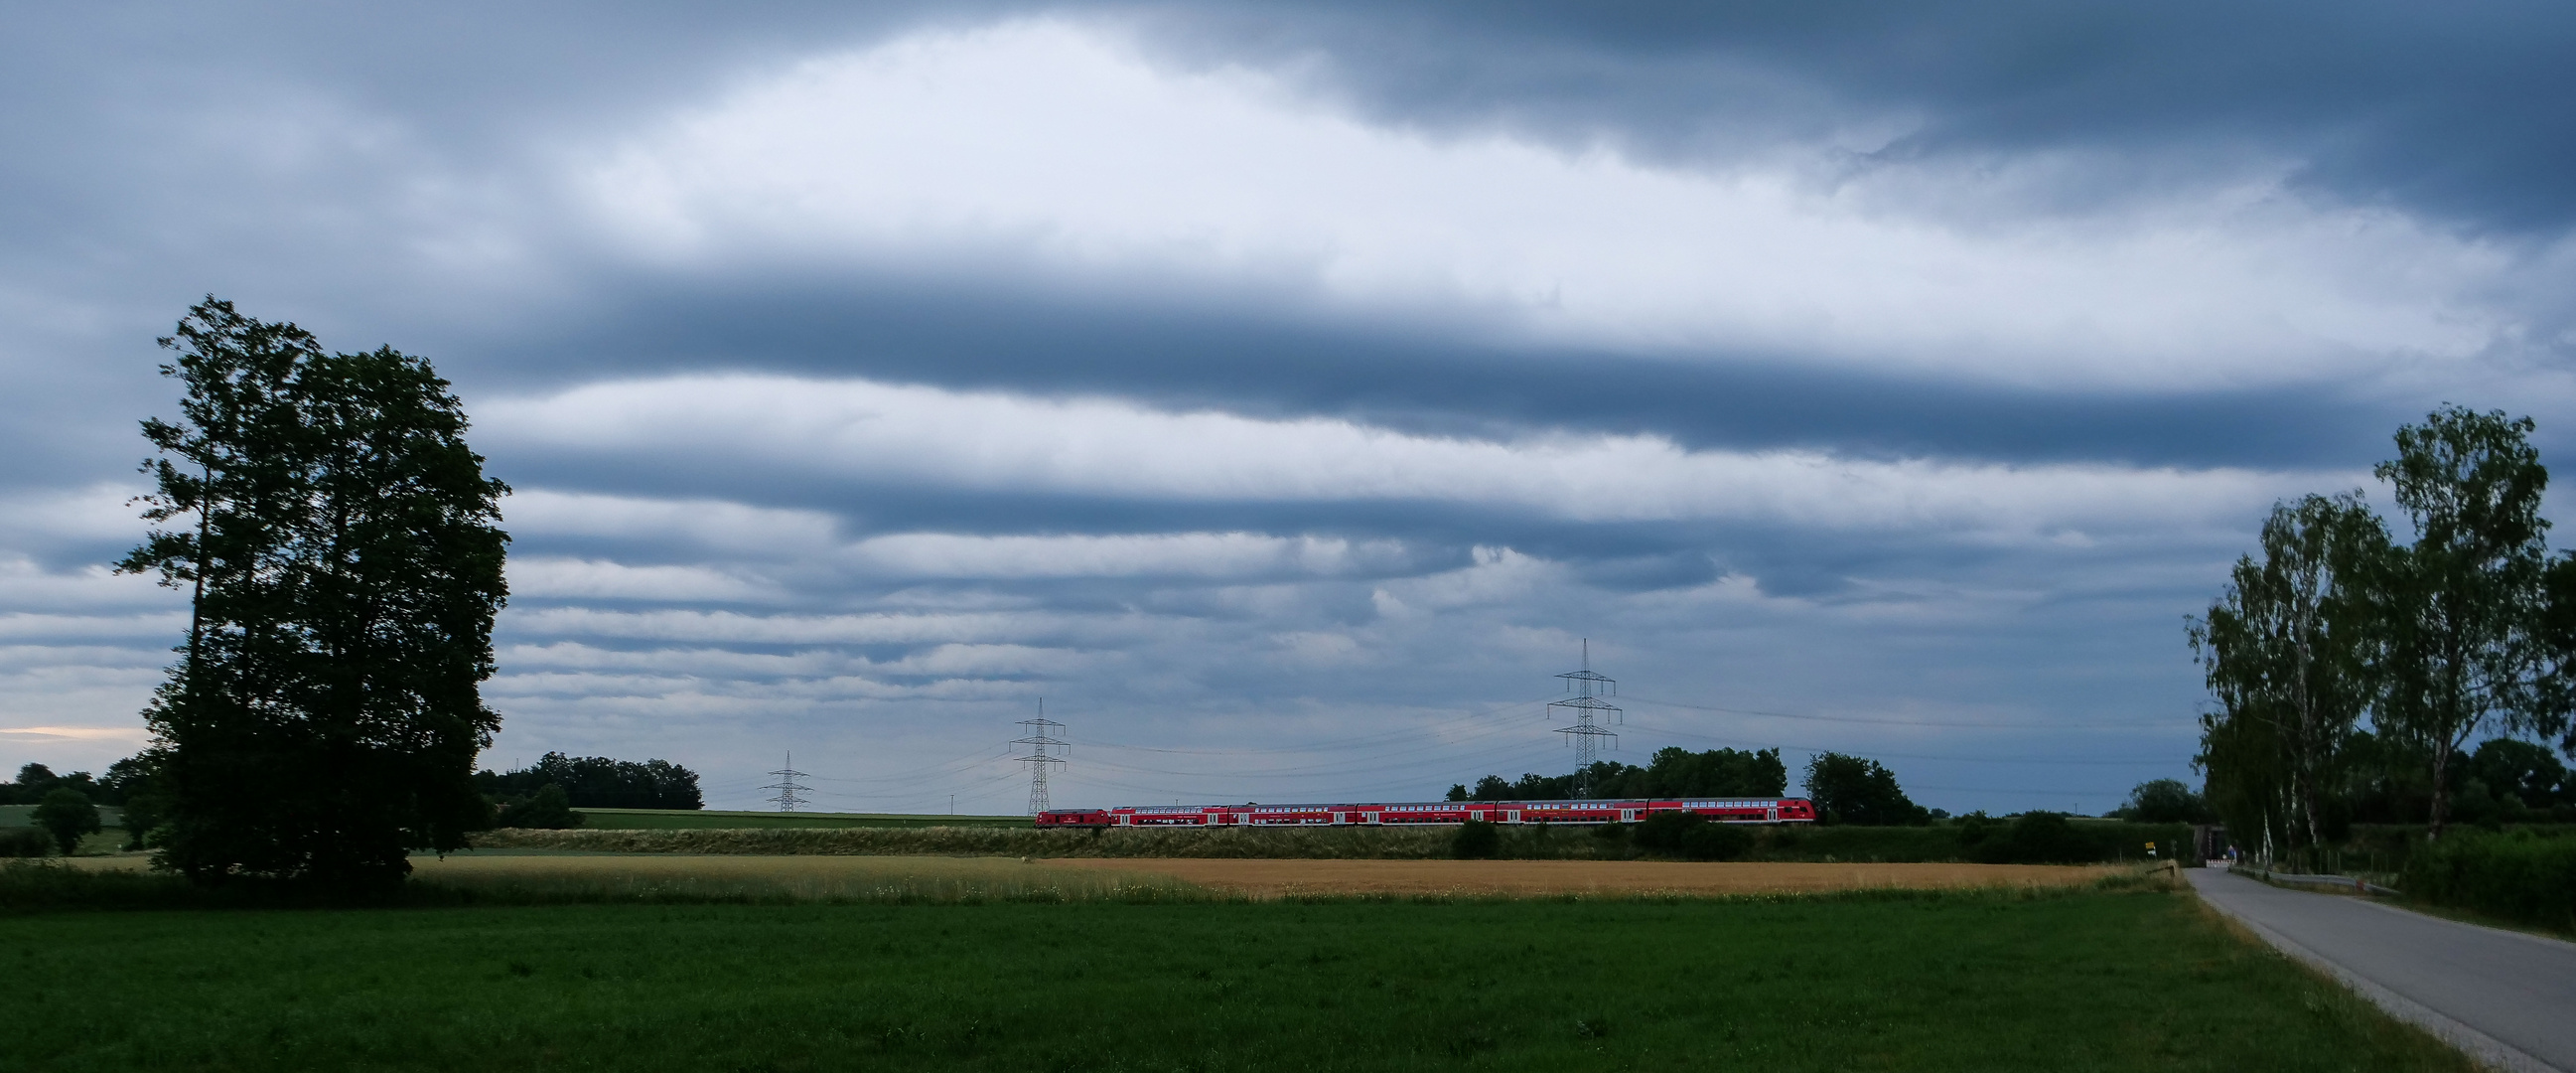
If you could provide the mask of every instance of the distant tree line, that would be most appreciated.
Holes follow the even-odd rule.
[[[702,809],[703,802],[697,773],[666,760],[624,761],[603,757],[569,757],[559,752],[549,752],[533,765],[504,772],[485,769],[474,774],[475,787],[487,797],[504,806],[533,798],[549,784],[561,787],[569,808]]]
[[[1588,783],[1593,798],[1776,797],[1785,796],[1789,775],[1777,748],[1749,751],[1726,748],[1694,752],[1675,746],[1658,750],[1645,767],[1606,761],[1594,763],[1588,770],[1556,776],[1525,774],[1515,781],[1488,774],[1473,785],[1455,784],[1446,793],[1450,801],[1556,800],[1575,798]],[[1913,803],[1900,788],[1892,771],[1872,759],[1829,752],[1812,756],[1804,772],[1806,795],[1817,805],[1820,821],[1831,824],[1896,825],[1928,823],[1942,814]]]
[[[2374,468],[2411,530],[2412,542],[2397,539],[2359,490],[2277,504],[2261,528],[2258,552],[2239,558],[2219,599],[2189,625],[2188,638],[2216,707],[2203,715],[2196,765],[2205,775],[2207,805],[2226,821],[2233,841],[2267,856],[2284,857],[2339,840],[2351,822],[2422,822],[2436,839],[2451,822],[2546,817],[2570,805],[2565,770],[2544,742],[2572,751],[2570,663],[2576,662],[2576,559],[2550,554],[2540,509],[2548,475],[2530,441],[2533,422],[2446,405],[2396,433],[2396,457]]]
[[[470,820],[470,830],[497,826],[557,828],[579,826],[583,820],[576,807],[694,809],[703,807],[697,773],[659,758],[639,762],[548,753],[532,766],[507,772],[481,771],[472,776],[483,803]],[[98,830],[97,805],[121,806],[128,849],[156,848],[166,838],[171,806],[153,765],[162,754],[149,750],[113,763],[101,779],[82,771],[59,776],[40,762],[23,765],[14,781],[0,784],[0,804],[40,805],[36,823],[58,833],[67,854],[78,835]]]
[[[30,805],[39,803],[51,792],[58,789],[73,790],[92,803],[103,805],[122,805],[141,773],[137,762],[130,758],[113,764],[103,778],[94,778],[90,772],[76,771],[60,776],[42,763],[24,763],[13,782],[0,783],[0,805]]]
[[[110,766],[105,776],[96,778],[83,770],[60,776],[42,763],[23,764],[13,781],[0,784],[0,805],[35,805],[29,817],[31,825],[46,832],[63,854],[72,854],[82,836],[103,829],[98,805],[123,807],[132,848],[142,848],[141,832],[156,824],[161,814],[151,793],[148,773],[140,756],[121,760]]]
[[[1695,753],[1675,746],[1658,750],[1645,768],[1612,761],[1595,762],[1588,770],[1555,776],[1525,774],[1513,781],[1494,774],[1481,777],[1473,786],[1453,784],[1445,799],[1454,801],[1557,800],[1575,798],[1588,779],[1593,798],[1635,798],[1693,796],[1775,797],[1784,794],[1788,776],[1777,749],[1748,751],[1724,748]]]

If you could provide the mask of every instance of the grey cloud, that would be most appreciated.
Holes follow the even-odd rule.
[[[2290,156],[2308,187],[2338,200],[2410,206],[2486,232],[2561,234],[2576,215],[2576,117],[2556,104],[2575,95],[2576,13],[2544,1],[2437,8],[2403,3],[2175,4],[2050,3],[2039,0],[1969,0],[1965,2],[1816,5],[1441,3],[1275,6],[1209,3],[1150,5],[1174,50],[1210,61],[1233,56],[1303,62],[1380,117],[1438,128],[1505,126],[1579,140],[1602,137],[1685,161],[1789,140],[1828,145],[1860,115],[1897,130],[1883,145],[1857,145],[1859,159],[2058,150],[2112,150],[2123,163],[2087,177],[2093,196],[2117,196],[2138,171],[2163,172],[2178,156],[2224,163],[2263,153]]]
[[[1602,432],[1660,431],[1691,447],[1826,447],[1862,455],[2290,466],[2337,464],[2372,449],[2415,407],[2336,385],[2172,393],[2046,391],[1826,368],[1764,353],[1719,354],[1692,361],[1482,343],[1412,326],[1288,314],[1256,304],[1118,302],[1020,283],[999,271],[968,279],[886,273],[627,277],[597,304],[505,338],[451,333],[459,371],[482,383],[521,391],[611,374],[637,375],[712,367],[887,379],[957,388],[1116,394],[1179,410],[1201,406],[1258,416],[1341,416],[1423,433],[1472,436],[1539,427]]]
[[[1566,761],[1537,707],[1582,636],[1643,696],[1745,709],[2034,725],[2021,731],[1800,722],[1638,704],[1623,746],[1811,745],[1904,755],[1897,768],[1947,807],[2025,807],[2081,781],[2084,807],[2105,807],[2138,778],[2184,774],[2195,689],[2178,628],[2242,544],[2242,533],[2097,534],[2097,547],[1998,547],[1921,531],[1838,533],[1786,525],[1574,522],[1533,510],[1414,502],[1150,502],[1114,495],[918,487],[745,467],[739,458],[614,456],[496,449],[493,471],[525,488],[799,511],[791,517],[705,507],[706,532],[530,524],[515,549],[527,560],[688,569],[770,585],[659,601],[594,579],[525,591],[504,619],[503,757],[552,749],[673,756],[711,773],[720,804],[744,805],[788,746],[850,805],[1015,807],[1015,772],[990,753],[1040,692],[1101,762],[1069,771],[1065,799],[1099,802],[1179,795],[1415,796],[1481,773],[1560,770]],[[333,7],[66,6],[22,12],[0,55],[0,371],[16,404],[0,424],[0,494],[129,479],[136,417],[169,409],[148,340],[207,289],[308,324],[345,349],[387,342],[434,357],[472,402],[627,376],[734,369],[1122,399],[1267,417],[1335,416],[1416,434],[1657,433],[1691,448],[1815,447],[1853,457],[2354,469],[2382,455],[2388,430],[2444,393],[2509,383],[2525,393],[2469,403],[2532,405],[2553,438],[2564,401],[2541,391],[2554,345],[2441,379],[2197,392],[2032,391],[1802,366],[1778,354],[1717,352],[1690,363],[1484,342],[1456,326],[1325,315],[1257,293],[1161,296],[1051,287],[985,266],[852,270],[770,262],[727,275],[634,268],[548,226],[517,188],[558,152],[819,49],[1042,6],[465,6],[399,12]],[[1132,25],[1174,62],[1279,65],[1366,115],[1440,136],[1498,128],[1710,169],[1765,152],[1815,155],[1818,181],[1863,184],[1903,166],[2065,153],[2075,165],[1958,211],[2077,212],[2285,159],[2316,196],[2430,215],[2511,242],[2562,235],[2570,212],[2566,15],[2552,7],[2129,8],[2002,5],[1843,7],[1132,4],[1079,9]],[[86,599],[79,574],[132,542],[95,528],[26,526],[0,537],[0,563],[33,563],[21,592],[0,591],[0,672],[14,706],[125,720],[183,625],[163,604]],[[1344,574],[890,577],[854,572],[833,549],[878,533],[1105,535],[1234,532],[1402,543],[1405,557]],[[1969,762],[2057,757],[2069,770]],[[1384,747],[1318,746],[1379,733]]]

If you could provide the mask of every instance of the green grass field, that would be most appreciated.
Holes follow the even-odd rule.
[[[902,905],[592,905],[354,910],[72,911],[0,914],[0,954],[10,964],[15,1012],[0,1069],[808,1070],[818,1069],[1173,1070],[1469,1069],[1814,1070],[2471,1070],[2466,1060],[2222,927],[2186,893],[2134,888],[2051,895],[1953,894],[1723,900],[997,902]]]
[[[35,805],[0,805],[0,827],[18,827],[31,825]],[[116,827],[122,823],[122,809],[116,806],[99,806],[103,826]]]
[[[123,846],[129,835],[120,828],[123,818],[122,808],[114,806],[100,806],[103,831],[82,837],[80,849],[82,853],[95,854],[113,853]],[[31,826],[34,805],[0,806],[0,828],[22,827]]]

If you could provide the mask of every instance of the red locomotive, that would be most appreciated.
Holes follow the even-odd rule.
[[[1599,824],[1637,821],[1659,812],[1692,812],[1716,822],[1772,824],[1814,822],[1814,807],[1808,799],[1758,798],[1646,799],[1339,804],[1156,806],[1050,810],[1037,814],[1038,827],[1169,827],[1460,824],[1472,819],[1505,824]]]

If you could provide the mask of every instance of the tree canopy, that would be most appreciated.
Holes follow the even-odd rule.
[[[79,791],[66,787],[57,787],[46,794],[31,815],[33,825],[48,832],[55,840],[65,856],[74,855],[83,836],[103,830],[98,808]]]
[[[42,763],[30,762],[22,765],[13,781],[0,784],[0,805],[38,804],[54,789],[66,788],[79,792],[85,799],[98,804],[116,805],[122,802],[124,788],[117,777],[118,769],[112,767],[107,780],[96,780],[89,772],[77,771],[61,776]]]
[[[2125,803],[2112,813],[2118,818],[2141,823],[2208,823],[2215,817],[2202,794],[2193,790],[2181,780],[2168,778],[2152,780],[2137,785]]]
[[[2357,491],[2334,497],[2313,495],[2276,507],[2261,529],[2262,560],[2240,556],[2221,599],[2188,632],[2209,690],[2222,701],[2224,722],[2205,725],[2203,766],[2227,773],[2221,795],[2241,809],[2250,801],[2279,801],[2285,830],[2294,823],[2303,842],[2316,843],[2324,826],[2319,803],[2335,762],[2374,693],[2373,656],[2384,642],[2388,584],[2395,571],[2386,529]]]
[[[561,787],[569,806],[575,808],[631,808],[691,810],[703,808],[698,775],[687,768],[657,758],[635,763],[603,757],[571,757],[551,751],[530,767],[497,773],[487,770],[476,773],[476,786],[489,797],[509,801],[531,797],[548,785]]]
[[[1892,772],[1875,760],[1825,751],[1810,757],[1804,780],[1808,798],[1814,803],[1820,823],[1868,825],[1901,825],[1929,823],[1931,813],[1905,796]]]
[[[1573,799],[1588,777],[1592,796],[1603,798],[1734,797],[1776,797],[1786,792],[1787,774],[1777,749],[1748,751],[1725,748],[1696,752],[1670,746],[1655,752],[1645,768],[1611,761],[1597,761],[1589,771],[1553,776],[1526,774],[1513,781],[1494,774],[1482,777],[1473,786],[1453,785],[1447,799],[1484,801]]]
[[[453,850],[489,817],[471,782],[472,760],[500,725],[478,691],[492,671],[491,622],[506,598],[498,501],[508,490],[467,446],[464,408],[426,360],[387,349],[332,354],[295,324],[260,322],[209,296],[161,344],[178,355],[161,370],[183,387],[177,420],[147,419],[142,431],[160,454],[143,465],[155,486],[144,516],[157,527],[118,567],[191,593],[190,633],[144,717],[154,735],[155,777],[169,808],[159,861],[203,882],[243,873],[364,886],[400,879],[411,849]]]
[[[2216,708],[2204,714],[2197,766],[2206,776],[2206,796],[2240,843],[2270,855],[2293,855],[2325,842],[2354,817],[2425,820],[2437,838],[2469,781],[2460,764],[2463,749],[2483,736],[2559,738],[2561,748],[2576,748],[2568,732],[2570,654],[2576,654],[2576,561],[2550,559],[2539,509],[2548,475],[2530,441],[2531,420],[2445,405],[2395,434],[2396,457],[2374,468],[2411,529],[2412,542],[2395,541],[2359,491],[2278,504],[2262,529],[2259,554],[2239,558],[2219,599],[2187,631]],[[2525,750],[2490,743],[2500,760],[2544,777]],[[2498,797],[2482,784],[2476,791],[2487,804],[2531,796],[2518,789]]]

